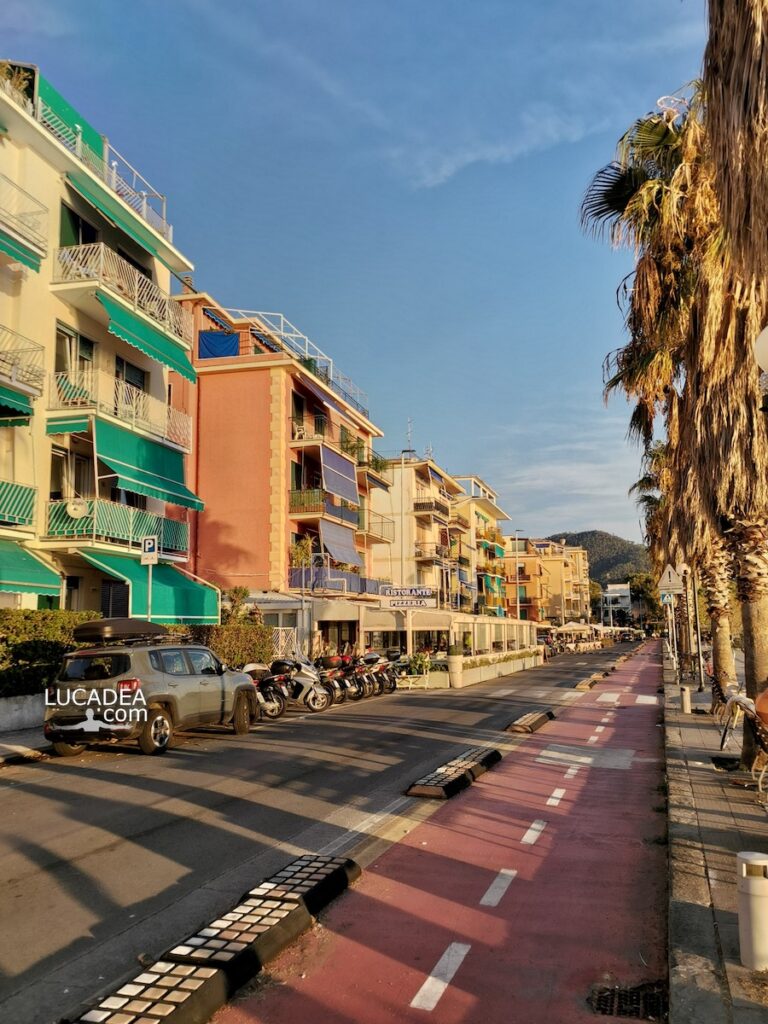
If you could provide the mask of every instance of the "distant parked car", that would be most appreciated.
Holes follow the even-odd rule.
[[[74,629],[75,640],[95,645],[66,655],[57,678],[46,694],[44,733],[59,756],[72,756],[81,753],[90,741],[135,739],[144,754],[162,754],[167,748],[175,731],[201,725],[231,725],[237,734],[247,733],[263,698],[247,674],[228,670],[210,649],[197,644],[180,642],[163,627],[138,619],[100,619]]]

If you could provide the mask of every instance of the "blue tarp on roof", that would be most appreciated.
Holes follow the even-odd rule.
[[[198,332],[198,357],[201,359],[216,358],[239,355],[239,337],[237,333],[231,333],[223,331],[202,331]]]

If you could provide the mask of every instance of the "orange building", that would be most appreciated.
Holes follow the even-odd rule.
[[[382,433],[369,419],[366,395],[338,371],[332,360],[281,315],[224,309],[208,295],[189,291],[178,299],[192,313],[194,325],[193,363],[198,377],[195,388],[178,376],[173,380],[174,398],[191,414],[196,441],[188,469],[189,486],[205,497],[205,511],[193,517],[190,544],[190,569],[225,590],[245,586],[269,625],[298,628],[337,646],[357,642],[358,604],[377,599],[380,583],[371,572],[372,546],[393,542],[394,522],[371,509],[371,491],[389,487],[392,471],[371,445]]]

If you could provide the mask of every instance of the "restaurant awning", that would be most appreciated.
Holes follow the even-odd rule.
[[[325,490],[334,495],[355,505],[359,505],[360,501],[356,477],[356,463],[351,459],[346,457],[322,444],[320,451],[321,455],[321,467],[323,486]]]
[[[59,598],[61,591],[61,577],[35,554],[23,548],[16,542],[9,540],[0,540],[0,591],[14,593],[30,593]]]
[[[355,533],[352,528],[321,520],[319,526],[321,542],[331,556],[335,561],[358,566],[362,566],[362,559],[354,544]]]
[[[31,248],[15,238],[4,230],[0,229],[0,251],[4,253],[16,262],[20,263],[32,270],[36,272],[40,272],[41,257]]]
[[[184,458],[182,453],[111,423],[97,418],[94,423],[94,437],[96,454],[99,460],[112,470],[116,478],[116,486],[132,493],[136,493],[200,511],[204,508],[204,503],[184,485]]]
[[[127,308],[100,289],[96,289],[96,297],[107,312],[109,319],[108,331],[154,360],[161,363],[192,382],[196,382],[196,373],[184,348],[159,329],[152,326],[141,317]]]
[[[162,623],[218,624],[219,620],[219,593],[214,587],[189,578],[172,565],[161,562],[153,567],[151,614],[152,621]],[[148,610],[148,568],[141,565],[138,559],[127,556],[81,550],[82,557],[95,568],[129,585],[129,616],[146,617]]]

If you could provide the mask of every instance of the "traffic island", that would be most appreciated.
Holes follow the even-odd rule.
[[[409,796],[437,799],[447,799],[467,788],[486,771],[501,760],[502,755],[497,749],[481,747],[468,749],[458,756],[412,784],[405,793]]]
[[[538,730],[556,717],[554,711],[548,709],[546,710],[529,712],[517,719],[512,721],[507,727],[505,731],[510,732],[530,734]]]

